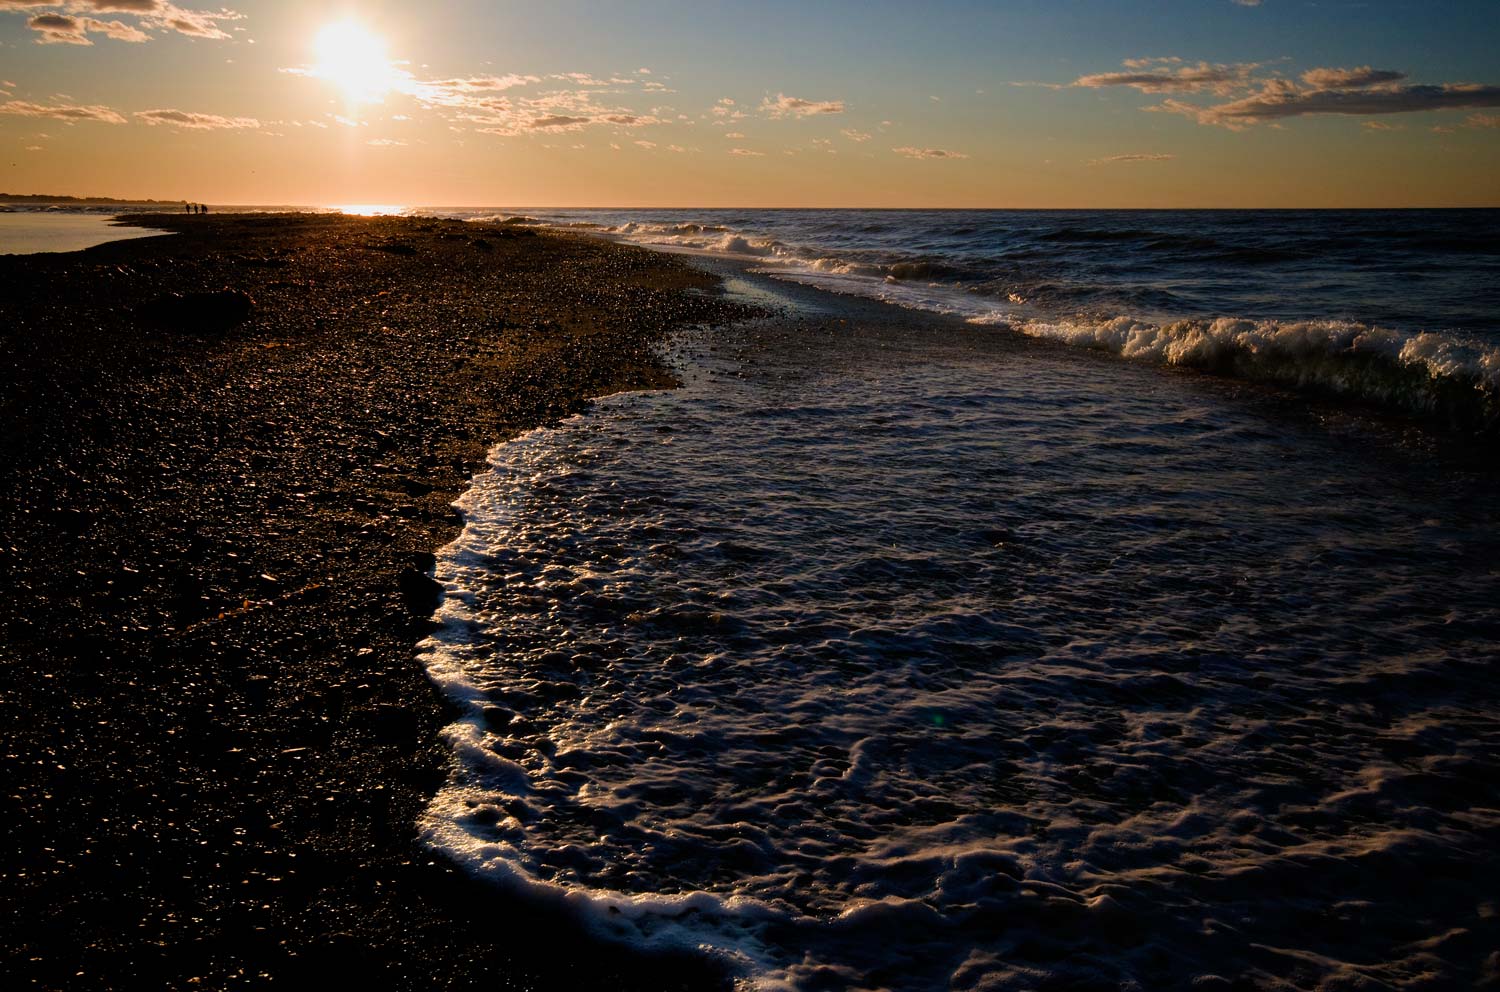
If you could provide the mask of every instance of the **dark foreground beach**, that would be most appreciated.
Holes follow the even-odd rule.
[[[0,890],[0,970],[8,988],[216,988],[331,979],[373,987],[706,988],[724,982],[702,962],[646,960],[587,941],[567,922],[509,905],[416,845],[413,823],[439,782],[446,757],[437,735],[448,714],[412,653],[431,608],[430,553],[458,533],[450,505],[497,440],[580,409],[593,396],[670,382],[650,347],[672,328],[735,319],[743,310],[713,294],[712,279],[667,256],[597,241],[455,222],[315,216],[144,217],[137,222],[178,232],[67,255],[0,258],[3,466],[0,470],[0,721],[5,761]]]

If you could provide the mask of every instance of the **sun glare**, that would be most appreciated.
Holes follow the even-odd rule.
[[[384,40],[356,21],[349,20],[327,24],[317,34],[314,44],[317,60],[314,70],[316,75],[333,83],[342,89],[349,100],[356,102],[379,102],[398,83],[398,72],[388,59]]]
[[[331,209],[346,215],[371,217],[380,216],[397,216],[402,214],[407,208],[401,205],[391,204],[345,204],[332,206]]]

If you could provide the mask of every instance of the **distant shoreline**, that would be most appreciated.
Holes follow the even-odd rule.
[[[160,200],[154,199],[134,200],[105,197],[90,197],[58,196],[39,194],[18,194],[0,193],[0,203],[74,204],[87,205],[158,206],[179,205],[188,201],[178,200]]]

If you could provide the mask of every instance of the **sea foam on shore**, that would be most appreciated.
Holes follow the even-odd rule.
[[[979,334],[963,339],[907,321],[820,334],[766,328],[716,340],[691,357],[687,390],[610,398],[590,413],[501,446],[461,504],[466,528],[437,564],[449,596],[422,657],[463,716],[447,730],[456,764],[422,822],[427,841],[464,866],[522,896],[572,908],[595,932],[646,947],[693,946],[720,956],[760,988],[1027,989],[1050,982],[1150,988],[1226,986],[1239,977],[1401,985],[1414,973],[1454,984],[1478,973],[1497,924],[1476,895],[1495,887],[1500,815],[1475,804],[1476,788],[1500,772],[1500,680],[1485,662],[1499,641],[1500,504],[1482,484],[1367,454],[1309,426],[1284,425],[1144,365],[1096,363]]]

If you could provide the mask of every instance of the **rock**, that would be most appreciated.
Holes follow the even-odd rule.
[[[393,704],[382,703],[374,706],[370,712],[370,726],[377,740],[383,743],[394,743],[415,738],[419,728],[419,722],[415,713],[405,707]]]
[[[416,616],[427,616],[434,612],[443,598],[443,587],[430,576],[414,567],[408,567],[400,573],[398,583],[406,608]]]
[[[183,294],[175,293],[154,299],[138,307],[135,312],[138,319],[149,325],[169,330],[189,332],[226,331],[246,321],[254,311],[254,301],[248,294],[235,290]]]

